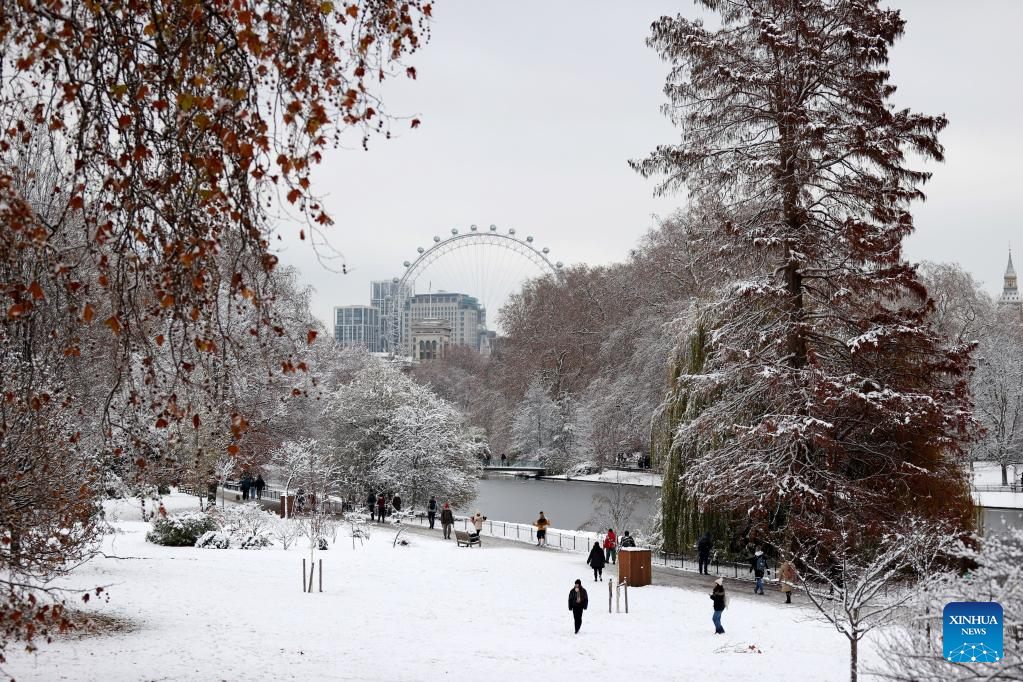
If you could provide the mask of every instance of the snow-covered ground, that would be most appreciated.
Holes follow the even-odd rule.
[[[997,463],[987,462],[973,462],[972,479],[973,485],[1001,485],[1002,481],[1001,468]],[[1019,488],[1021,469],[1017,467],[1010,466],[1007,472],[1010,484],[1015,483]]]
[[[800,607],[784,607],[776,594],[754,600],[739,583],[723,618],[727,635],[713,635],[709,590],[693,590],[653,586],[629,590],[630,614],[608,614],[606,584],[595,586],[580,554],[511,546],[458,549],[454,543],[411,534],[409,547],[391,547],[395,531],[374,526],[369,542],[353,550],[350,537],[340,537],[331,550],[316,553],[325,566],[324,593],[303,594],[301,590],[301,563],[308,549],[224,550],[161,547],[144,542],[148,525],[122,506],[116,526],[120,532],[106,540],[105,551],[122,558],[99,558],[79,570],[70,582],[78,586],[108,585],[109,603],[90,602],[85,608],[131,620],[133,631],[45,643],[36,654],[13,652],[4,672],[20,680],[349,680],[570,680],[613,679],[713,681],[803,679],[818,681],[848,679],[848,651],[845,639]],[[575,578],[583,579],[592,599],[580,635],[574,635],[566,598]],[[167,508],[194,508],[195,498],[170,496]]]
[[[1016,467],[1009,467],[1008,471],[1009,483],[1014,484],[1014,488],[1007,488],[998,491],[984,490],[973,492],[974,503],[979,506],[992,508],[1009,509],[1023,509],[1023,491],[1020,484],[1020,470]],[[976,486],[1001,486],[1002,481],[1001,470],[998,464],[990,462],[973,462],[972,483]]]
[[[662,475],[646,470],[606,470],[600,473],[576,476],[572,476],[569,480],[606,483],[619,483],[627,485],[635,485],[661,487],[663,479]],[[545,476],[550,479],[568,479],[567,475]]]

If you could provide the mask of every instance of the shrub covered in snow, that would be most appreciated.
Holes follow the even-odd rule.
[[[257,549],[272,546],[271,534],[275,525],[279,519],[276,515],[263,509],[257,502],[248,504],[236,505],[217,510],[211,514],[220,530],[227,535],[234,545],[246,549]]]
[[[217,531],[207,531],[200,536],[195,542],[195,546],[201,548],[208,548],[225,549],[230,546],[230,539],[224,533]]]
[[[238,546],[242,549],[260,549],[274,545],[271,538],[264,534],[258,535],[250,535],[245,537]]]
[[[275,521],[270,530],[270,534],[280,545],[286,551],[292,545],[302,533],[302,528],[300,523],[294,518],[278,518]]]
[[[155,544],[167,546],[194,546],[198,538],[205,533],[216,530],[217,526],[213,519],[207,514],[199,512],[159,518],[153,520],[153,528],[146,536],[146,540]]]

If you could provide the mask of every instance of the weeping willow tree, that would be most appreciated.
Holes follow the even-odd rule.
[[[679,347],[670,368],[668,395],[655,416],[651,436],[651,451],[663,465],[664,473],[661,501],[661,530],[663,537],[663,550],[670,552],[681,552],[691,547],[704,532],[710,531],[716,542],[725,538],[731,539],[733,526],[730,518],[711,512],[704,512],[699,505],[699,491],[692,489],[682,482],[687,464],[692,458],[695,440],[676,437],[702,410],[713,397],[703,394],[694,378],[704,372],[708,350],[708,330],[705,321],[699,319]]]

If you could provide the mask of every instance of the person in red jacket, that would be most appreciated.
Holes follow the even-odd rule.
[[[610,527],[602,545],[605,551],[605,562],[615,564],[616,562],[617,538],[613,530]]]

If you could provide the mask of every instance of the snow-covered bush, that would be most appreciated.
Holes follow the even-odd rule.
[[[260,549],[273,546],[271,538],[264,534],[258,535],[250,535],[245,537],[238,545],[240,549]]]
[[[147,533],[146,540],[155,544],[167,546],[194,546],[198,538],[208,531],[215,531],[217,526],[213,518],[203,512],[194,512],[180,515],[157,518],[153,521],[153,529]]]
[[[270,534],[280,545],[286,551],[297,539],[302,533],[302,528],[300,523],[294,518],[279,518],[279,516],[269,530]]]
[[[230,538],[225,534],[218,531],[207,531],[200,536],[195,542],[195,546],[199,548],[206,548],[225,549],[230,546]]]
[[[266,535],[279,517],[274,514],[265,510],[257,503],[240,504],[211,512],[211,516],[215,519],[220,529],[236,540],[242,540],[247,537],[254,537]]]

